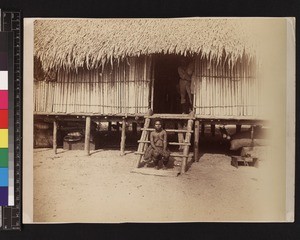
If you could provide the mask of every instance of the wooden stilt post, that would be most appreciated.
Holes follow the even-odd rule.
[[[85,134],[85,149],[86,155],[88,155],[89,157],[90,153],[90,134],[91,122],[91,118],[92,117],[88,116],[86,118]]]
[[[205,135],[205,124],[202,123],[201,126],[201,137],[204,137]]]
[[[120,128],[120,124],[118,120],[116,123],[117,132],[119,132]]]
[[[196,120],[195,123],[195,127],[194,142],[194,161],[198,162],[199,160],[199,139],[200,127],[199,120]]]
[[[111,132],[112,128],[112,124],[110,120],[108,123],[108,131]]]
[[[54,120],[53,125],[53,148],[54,154],[57,154],[57,120]]]
[[[255,126],[251,125],[251,137],[252,143],[254,140],[254,127]]]
[[[184,148],[183,155],[188,157],[183,157],[182,163],[181,166],[181,174],[185,173],[186,171],[187,162],[188,158],[189,150],[189,145],[185,145]],[[185,143],[190,143],[192,127],[193,127],[193,120],[189,119],[191,120],[188,120],[187,128],[187,132],[185,138]]]
[[[243,125],[237,124],[236,127],[236,133],[240,133],[241,131],[241,126]]]
[[[123,118],[122,123],[122,129],[121,138],[120,149],[122,157],[124,154],[125,156],[125,149],[126,133],[126,122],[125,118]]]
[[[251,125],[251,147],[255,146],[254,145],[254,127],[255,126]]]
[[[215,137],[215,124],[211,124],[211,133],[212,137]]]

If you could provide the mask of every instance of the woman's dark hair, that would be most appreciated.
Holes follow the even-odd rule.
[[[154,126],[156,122],[157,122],[158,120],[163,127],[163,122],[160,118],[156,118],[155,120],[154,118],[153,124]]]

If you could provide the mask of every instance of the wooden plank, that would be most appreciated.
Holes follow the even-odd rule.
[[[134,151],[134,154],[139,155],[144,155],[145,153],[144,152],[140,152],[136,151],[135,153]]]
[[[90,137],[91,121],[91,117],[89,116],[87,116],[86,119],[85,137],[85,149],[86,155],[88,155],[89,157],[90,153]]]
[[[194,114],[166,114],[154,114],[150,116],[147,116],[147,118],[156,119],[154,118],[169,119],[173,119],[184,120],[195,119]]]
[[[57,122],[58,121],[54,120],[53,125],[53,148],[54,154],[57,154]]]
[[[195,127],[194,142],[194,161],[198,162],[199,160],[199,139],[200,125],[199,120],[196,120],[195,123]]]
[[[258,124],[263,125],[268,125],[269,123],[270,122],[266,119],[261,118],[252,116],[214,116],[200,115],[196,115],[195,119],[199,119],[203,124],[204,122],[209,123],[215,121],[220,123],[216,123],[216,124],[220,124],[223,122],[227,124],[231,123],[232,124],[236,124],[239,122],[244,124],[242,125],[250,125],[253,123],[254,125]],[[41,111],[35,111],[34,114],[36,116],[46,116],[57,117],[55,116],[68,117],[91,116],[100,118],[104,119],[106,118],[111,120],[112,121],[118,121],[116,120],[123,118],[121,117],[132,118],[141,118],[141,119],[145,118],[145,114],[122,114],[124,113],[118,114],[114,114],[92,113],[78,113],[80,112],[66,113],[49,112]]]
[[[186,154],[172,153],[171,152],[170,156],[173,157],[187,158],[189,157],[188,153],[186,156]]]
[[[183,143],[175,142],[170,142],[167,144],[172,145],[185,146],[190,146],[191,144],[190,143],[182,142]]]
[[[188,146],[192,145],[190,143],[180,142],[182,143],[178,142],[168,142],[169,145],[190,145]],[[150,143],[150,141],[149,140],[143,141],[145,140],[139,140],[138,143]]]
[[[270,124],[270,122],[269,121],[255,120],[238,120],[220,119],[216,120],[210,119],[211,120],[205,119],[199,119],[200,122],[206,124],[210,124],[227,125],[234,125],[238,124],[245,125],[262,125],[266,126]]]
[[[170,156],[173,157],[181,157],[182,158],[183,157],[188,158],[189,156],[190,155],[186,155],[177,153],[171,153]],[[142,152],[137,152],[139,151],[135,152],[134,154],[139,155],[143,155],[146,153]]]
[[[218,115],[212,116],[200,115],[196,115],[195,118],[197,119],[201,119],[216,120],[220,119],[221,120],[254,120],[261,121],[265,121],[267,120],[262,118],[251,116],[235,116],[231,115],[225,116]]]
[[[170,132],[181,133],[187,133],[188,131],[189,130],[181,129],[165,129],[166,132]],[[146,131],[155,131],[155,129],[153,128],[141,128],[141,130]],[[190,132],[192,133],[193,131],[191,130]]]
[[[163,169],[158,170],[151,168],[136,168],[131,171],[133,173],[137,173],[147,175],[151,175],[165,177],[177,177],[180,173],[180,171],[175,168],[174,170],[161,170]]]

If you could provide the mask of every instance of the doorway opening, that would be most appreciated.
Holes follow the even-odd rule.
[[[180,113],[180,99],[179,88],[178,83],[179,85],[179,79],[178,68],[180,64],[180,56],[176,55],[157,55],[154,59],[155,63],[154,76],[154,88],[153,105],[153,109],[154,113]]]
[[[182,113],[182,109],[180,97],[180,88],[179,83],[180,77],[178,71],[178,67],[182,65],[184,61],[187,63],[192,61],[192,59],[188,57],[185,57],[173,54],[163,55],[165,54],[159,54],[154,57],[155,64],[154,65],[154,84],[153,107],[153,112],[156,113],[179,114]]]

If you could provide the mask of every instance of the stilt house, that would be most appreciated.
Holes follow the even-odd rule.
[[[199,123],[206,124],[228,123],[237,124],[253,124],[260,119],[261,82],[258,69],[254,43],[250,41],[251,37],[244,31],[242,22],[234,19],[203,19],[98,19],[36,20],[34,26],[34,58],[35,62],[34,81],[34,116],[53,116],[53,119],[83,116],[90,120],[90,118],[114,118],[120,121],[134,121],[138,117],[143,120],[151,108],[155,116],[178,119],[182,118],[191,119],[196,122],[197,131],[199,131]],[[176,86],[179,80],[177,69],[183,57],[194,62],[194,80],[193,111],[192,117],[180,113],[178,101],[179,96]]]

